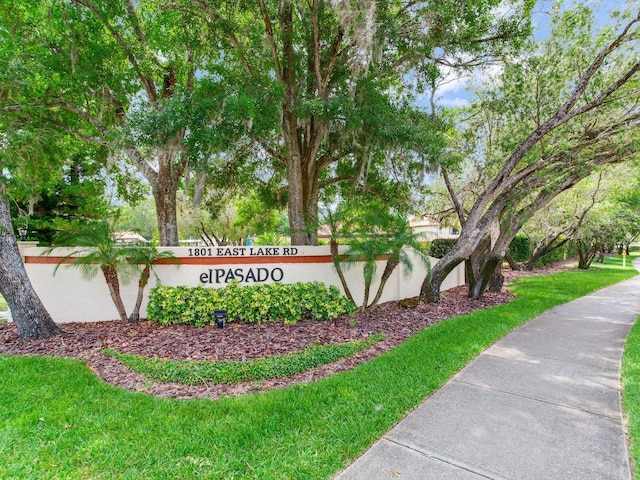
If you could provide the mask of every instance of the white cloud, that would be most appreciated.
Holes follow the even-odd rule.
[[[451,107],[455,108],[468,106],[470,102],[470,98],[452,97],[444,97],[437,103],[442,107]]]

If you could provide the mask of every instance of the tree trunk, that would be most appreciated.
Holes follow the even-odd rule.
[[[489,233],[486,233],[479,243],[475,250],[471,252],[466,262],[468,293],[468,298],[478,298],[481,296],[480,289],[483,293],[486,286],[484,275],[487,259],[491,250],[491,237]]]
[[[523,268],[522,264],[517,263],[515,260],[512,256],[512,255],[507,252],[505,255],[505,259],[506,259],[510,267],[513,271],[521,271]]]
[[[19,336],[24,339],[46,338],[65,333],[54,322],[37,295],[27,275],[16,241],[11,223],[8,200],[0,186],[0,292],[7,302],[10,309],[12,318],[18,328]]]
[[[585,270],[589,268],[592,260],[592,253],[593,249],[591,245],[583,240],[577,240],[573,242],[579,257],[578,264],[578,269],[582,269]]]
[[[379,301],[388,280],[395,269],[399,263],[397,260],[388,260],[385,266],[377,292],[372,302],[368,305],[367,309],[371,308],[376,305]]]
[[[305,148],[300,145],[296,129],[290,130],[292,125],[295,125],[295,115],[285,113],[283,123],[283,135],[287,149],[288,181],[288,211],[292,245],[317,245],[318,201],[318,173],[316,167],[316,150]],[[305,151],[305,156],[300,152]],[[322,132],[316,132],[319,136]]]
[[[346,297],[355,305],[355,302],[351,293],[340,264],[340,259],[338,251],[338,243],[333,237],[330,241],[330,245],[332,260],[337,273],[340,280]]]
[[[151,268],[150,265],[145,265],[140,277],[138,284],[138,289],[136,301],[132,312],[129,318],[129,322],[133,323],[139,321],[139,314],[143,298],[144,290],[148,282],[150,276],[150,272]]]
[[[167,181],[164,185],[161,183],[156,187],[152,187],[152,191],[155,202],[157,220],[158,222],[159,238],[161,246],[179,246],[177,222],[176,193],[176,188],[172,183]]]
[[[283,125],[282,127],[287,153],[288,199],[288,212],[290,227],[291,245],[307,245],[307,232],[304,212],[305,212],[302,159],[299,150],[299,146],[295,137],[295,117],[286,111],[283,116]]]
[[[467,255],[466,250],[468,247],[468,241],[461,241],[460,239],[454,248],[435,264],[431,270],[431,274],[426,277],[422,284],[419,296],[419,299],[427,303],[439,303],[440,299],[440,288],[442,283],[455,267],[465,260]]]
[[[107,266],[102,268],[102,270],[104,277],[109,289],[110,295],[115,305],[122,323],[128,323],[128,319],[125,307],[120,294],[120,286],[117,271],[112,267]]]
[[[365,280],[364,289],[364,297],[362,305],[360,309],[361,312],[364,312],[367,308],[370,292],[371,282]]]
[[[564,246],[569,240],[569,236],[568,236],[559,242],[555,243],[560,236],[557,236],[550,241],[547,241],[540,245],[535,248],[525,266],[529,270],[533,270],[534,267],[538,260],[552,252],[553,252]],[[573,232],[569,233],[573,235]]]
[[[502,261],[500,261],[496,267],[494,272],[490,279],[489,286],[489,291],[497,293],[501,292],[504,284],[505,278],[502,272]]]
[[[178,246],[177,209],[176,203],[178,186],[186,167],[187,162],[183,150],[182,142],[184,138],[184,132],[180,132],[163,147],[155,149],[155,159],[157,163],[157,171],[152,167],[150,162],[135,148],[127,148],[126,152],[129,158],[150,184],[155,204],[160,244],[162,246]]]

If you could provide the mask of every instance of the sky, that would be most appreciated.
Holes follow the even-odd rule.
[[[456,77],[437,90],[437,104],[441,107],[459,107],[468,105],[472,95],[468,90],[470,77]],[[564,1],[567,6],[577,3],[588,4],[596,13],[596,17],[598,25],[605,25],[611,22],[609,12],[612,10],[623,9],[625,5],[629,5],[632,2],[621,0],[588,0],[582,1],[576,0]],[[534,38],[542,40],[550,34],[550,12],[552,7],[556,2],[552,0],[539,0],[534,10],[533,18],[534,32]],[[500,66],[493,66],[483,75],[499,74]],[[420,103],[429,104],[428,98],[424,98]]]

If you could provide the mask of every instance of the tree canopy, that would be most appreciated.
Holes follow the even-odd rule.
[[[632,11],[620,16],[617,28],[606,28],[596,35],[591,30],[593,20],[591,11],[582,4],[572,9],[557,13],[550,39],[540,44],[532,44],[528,53],[517,62],[507,65],[497,84],[480,97],[466,127],[472,136],[486,172],[484,183],[469,210],[464,212],[455,191],[449,189],[463,226],[456,246],[433,268],[433,278],[423,284],[422,297],[438,301],[440,282],[453,267],[462,261],[469,261],[475,252],[475,261],[468,262],[470,296],[480,296],[504,257],[508,245],[528,218],[562,192],[570,188],[601,166],[634,158],[638,152],[638,134],[639,62],[636,54],[638,46],[639,11]]]

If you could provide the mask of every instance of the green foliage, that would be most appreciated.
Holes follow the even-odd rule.
[[[232,223],[232,227],[235,227],[245,235],[259,235],[269,233],[273,234],[278,233],[277,230],[281,214],[279,210],[269,205],[256,192],[252,192],[239,198],[235,201],[236,216]]]
[[[254,381],[291,376],[353,355],[366,349],[386,337],[382,334],[378,333],[366,339],[339,344],[315,345],[293,353],[246,361],[224,361],[220,362],[200,361],[179,361],[123,354],[108,349],[103,352],[115,358],[123,363],[127,368],[144,375],[150,379],[165,383],[173,382],[190,385],[195,385],[203,383],[224,384],[230,384],[248,381]]]
[[[512,241],[508,248],[509,253],[516,262],[523,262],[527,261],[530,257],[531,253],[531,247],[530,243],[529,238],[523,235],[517,235]]]
[[[96,222],[77,224],[56,233],[53,239],[53,246],[49,248],[48,253],[57,247],[70,247],[75,250],[68,254],[57,264],[54,274],[61,265],[76,267],[80,269],[84,279],[90,280],[106,268],[116,271],[125,283],[131,279],[137,269],[127,260],[130,255],[129,248],[119,246],[114,239],[112,226],[106,221],[96,221]]]
[[[27,240],[37,240],[42,245],[50,245],[56,231],[64,228],[68,228],[70,224],[86,222],[103,218],[109,214],[107,201],[104,196],[105,184],[101,174],[102,163],[95,158],[98,152],[87,149],[83,152],[74,153],[65,165],[61,166],[60,179],[51,185],[33,184],[14,191],[15,200],[12,204],[12,215],[14,228],[22,227],[27,229]],[[20,215],[30,211],[34,212],[30,215]]]
[[[304,318],[310,318],[316,320],[328,320],[336,318],[341,315],[354,313],[356,307],[345,298],[335,286],[327,286],[319,282],[287,284],[277,283],[245,286],[241,286],[239,282],[233,281],[223,288],[157,286],[150,291],[147,315],[150,320],[163,325],[172,324],[186,324],[199,326],[215,324],[214,311],[218,309],[226,309],[230,321],[241,321],[255,323],[283,321],[287,323],[295,323]]]
[[[632,328],[627,339],[623,357],[621,377],[622,389],[622,402],[629,431],[629,454],[633,470],[637,472],[640,465],[640,319],[637,320]]]
[[[142,294],[152,272],[154,261],[158,259],[176,259],[171,251],[159,252],[155,245],[121,245],[116,242],[112,225],[104,221],[75,225],[68,229],[59,231],[54,238],[54,247],[49,248],[49,252],[58,246],[72,247],[73,251],[62,258],[54,270],[54,274],[61,265],[79,268],[84,279],[91,280],[101,271],[109,288],[110,295],[122,321],[137,321],[142,299]],[[120,283],[126,283],[138,275],[138,296],[131,318],[127,319],[125,307],[120,294]]]
[[[622,269],[618,259],[607,259],[607,264],[588,271],[575,271],[516,280],[518,298],[509,304],[472,313],[431,326],[395,348],[353,370],[311,383],[233,398],[183,400],[159,398],[114,387],[102,381],[80,360],[0,355],[0,409],[4,423],[0,435],[3,478],[73,479],[82,478],[179,478],[210,479],[233,478],[269,480],[332,478],[483,350],[517,326],[552,307],[636,274],[633,268]]]
[[[572,244],[568,244],[561,248],[557,249],[544,256],[537,261],[535,265],[546,265],[551,264],[555,262],[563,260],[567,257],[574,257],[578,255],[576,248]]]
[[[452,250],[456,243],[458,239],[436,238],[431,242],[431,246],[429,251],[429,255],[434,258],[443,258],[448,252]]]
[[[419,251],[423,253],[424,255],[428,255],[430,254],[431,244],[433,242],[427,241],[421,241],[419,242],[418,243],[418,247]]]

